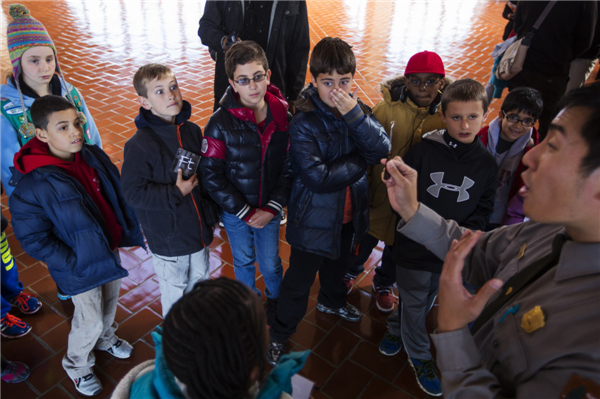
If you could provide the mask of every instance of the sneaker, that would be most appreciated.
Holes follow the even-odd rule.
[[[394,302],[392,292],[392,286],[377,286],[373,282],[373,290],[376,294],[376,303],[377,307],[381,312],[386,313],[393,311],[394,307]]]
[[[31,329],[30,325],[24,322],[19,318],[11,315],[7,313],[5,317],[1,321],[1,336],[10,339],[19,338],[29,333]]]
[[[267,363],[271,365],[271,366],[275,366],[281,356],[285,352],[286,342],[278,342],[272,339],[270,339],[269,345],[267,353]]]
[[[278,305],[278,299],[276,298],[267,298],[266,305],[267,322],[268,326],[271,326],[272,321],[276,316],[277,309]]]
[[[436,372],[434,364],[434,360],[420,360],[409,357],[409,363],[415,372],[417,381],[423,391],[432,396],[442,396],[442,391],[441,384]]]
[[[12,383],[18,383],[22,382],[26,380],[30,374],[30,370],[28,366],[21,362],[6,362],[5,366],[1,372],[1,380],[5,382]]]
[[[118,339],[117,342],[107,349],[105,351],[112,355],[116,358],[121,359],[127,359],[132,355],[133,349],[132,345],[126,341],[122,339]]]
[[[32,294],[28,294],[21,292],[15,297],[9,301],[13,308],[19,308],[22,313],[27,314],[33,314],[37,312],[42,307],[42,303]]]
[[[357,277],[349,273],[347,273],[344,277],[344,279],[343,279],[347,289],[347,294],[348,296],[351,292],[352,291],[354,282],[356,278]]]
[[[81,394],[85,396],[94,396],[100,393],[103,388],[101,383],[97,376],[93,373],[80,377],[72,379],[74,383],[76,390]]]
[[[393,356],[399,353],[402,347],[402,341],[401,337],[392,334],[388,332],[381,341],[379,345],[379,352],[387,356]]]
[[[283,210],[282,208],[281,213],[280,225],[285,225],[287,222],[287,218],[286,214]]]
[[[362,319],[362,315],[358,309],[352,305],[348,303],[343,307],[338,309],[333,309],[326,307],[319,302],[317,305],[317,310],[321,312],[329,314],[333,314],[339,316],[343,319],[350,322],[358,322]]]

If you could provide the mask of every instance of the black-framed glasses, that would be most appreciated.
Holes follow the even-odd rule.
[[[431,86],[435,85],[440,82],[441,78],[437,78],[439,79],[431,79],[425,80],[423,83],[421,80],[415,79],[408,79],[407,84],[410,87],[420,87],[424,84],[425,88],[429,88]]]
[[[267,74],[258,74],[251,78],[242,78],[235,81],[238,85],[243,86],[248,86],[253,79],[255,83],[257,83],[263,81],[267,76]]]
[[[531,118],[519,119],[517,114],[508,114],[508,115],[503,111],[502,111],[505,118],[511,123],[515,124],[519,122],[521,122],[522,126],[525,127],[529,128],[533,126],[535,124],[536,120],[536,119]]]

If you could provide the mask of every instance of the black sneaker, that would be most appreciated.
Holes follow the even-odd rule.
[[[362,315],[358,309],[352,305],[348,303],[343,307],[338,309],[332,309],[325,306],[318,302],[317,306],[317,310],[321,312],[329,314],[333,314],[339,316],[343,319],[350,322],[358,322],[362,319]]]
[[[279,360],[282,354],[285,352],[286,342],[278,342],[270,338],[270,341],[267,353],[267,363],[271,365],[271,366],[275,366]]]
[[[272,322],[275,319],[277,311],[278,303],[278,299],[276,298],[267,298],[266,305],[267,323],[270,327]]]

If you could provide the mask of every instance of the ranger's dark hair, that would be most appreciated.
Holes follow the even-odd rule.
[[[510,91],[506,97],[500,109],[506,113],[510,111],[517,110],[517,112],[523,112],[529,115],[534,119],[538,119],[542,112],[543,108],[543,101],[540,92],[532,88],[526,87],[519,87]]]
[[[314,48],[311,55],[309,68],[311,73],[315,79],[321,74],[331,74],[335,71],[340,75],[351,73],[353,77],[356,70],[356,59],[351,46],[340,38],[324,37]]]
[[[46,130],[51,114],[69,109],[76,110],[75,106],[65,98],[57,95],[47,95],[38,98],[34,101],[30,109],[30,111],[32,122],[36,128]]]
[[[442,112],[445,116],[449,102],[462,102],[477,101],[481,102],[484,113],[486,113],[488,109],[488,103],[486,91],[482,84],[470,78],[457,80],[450,84],[443,92],[441,102]]]
[[[263,67],[265,72],[269,71],[268,61],[264,51],[260,45],[253,41],[242,41],[233,44],[229,49],[225,55],[225,70],[229,79],[233,80],[235,71],[238,65],[243,65],[255,61]]]
[[[581,135],[588,146],[588,152],[586,156],[582,158],[580,169],[583,177],[587,179],[596,169],[600,168],[600,80],[593,83],[571,91],[563,97],[556,107],[557,113],[561,111],[579,107],[585,108],[590,111],[587,120],[581,128]]]
[[[198,282],[192,291],[176,302],[167,314],[163,326],[163,351],[167,365],[174,375],[185,384],[188,396],[199,399],[237,399],[248,398],[251,382],[251,372],[258,367],[259,376],[264,375],[267,349],[265,338],[267,334],[266,315],[256,294],[246,286],[237,281],[223,278]]]

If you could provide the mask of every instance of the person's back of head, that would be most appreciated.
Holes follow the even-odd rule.
[[[186,395],[191,398],[224,399],[247,398],[249,389],[263,374],[265,369],[268,338],[266,315],[257,295],[240,282],[223,278],[198,282],[193,291],[185,295],[173,305],[163,324],[163,350],[167,365],[174,375],[186,385]]]

